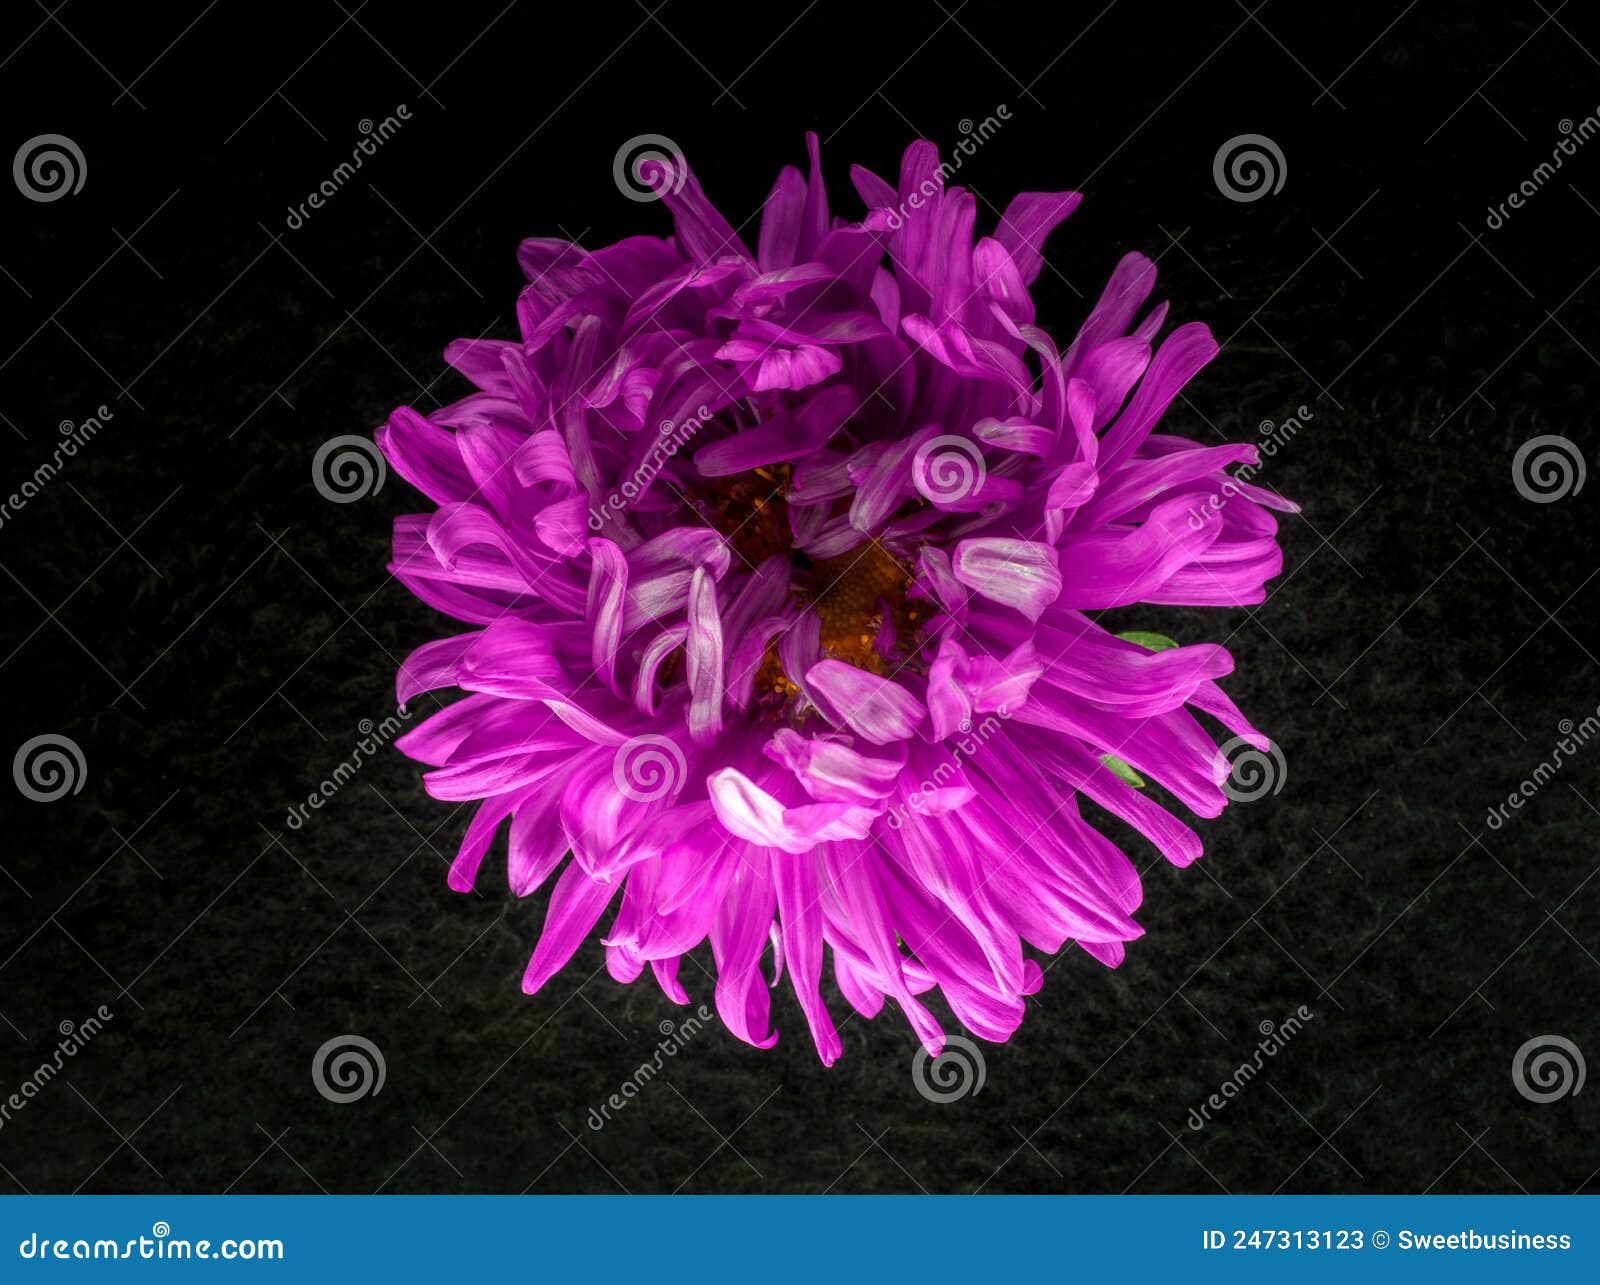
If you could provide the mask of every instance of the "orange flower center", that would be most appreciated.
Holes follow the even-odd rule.
[[[785,496],[793,474],[790,465],[778,464],[725,479],[704,500],[702,515],[730,541],[736,555],[753,568],[772,555],[788,556],[791,564],[790,600],[812,609],[819,618],[821,654],[874,673],[891,674],[915,653],[926,605],[906,597],[913,578],[905,563],[874,537],[838,557],[814,559],[793,547]],[[756,691],[790,699],[799,689],[783,669],[775,640],[769,645],[756,679]],[[836,515],[848,511],[849,500],[838,501]]]

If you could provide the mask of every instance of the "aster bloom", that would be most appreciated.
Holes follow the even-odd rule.
[[[673,214],[673,237],[635,236],[596,251],[541,237],[521,245],[520,340],[458,340],[444,355],[478,390],[431,415],[400,407],[376,436],[390,464],[438,508],[396,520],[392,572],[421,599],[471,628],[419,647],[399,670],[398,698],[452,686],[467,693],[399,740],[436,800],[477,804],[448,881],[468,891],[499,829],[508,828],[510,889],[522,897],[555,880],[523,990],[536,993],[599,925],[611,976],[631,983],[648,967],[667,997],[685,1004],[681,957],[709,937],[719,1017],[740,1040],[771,1047],[770,990],[786,970],[823,1062],[832,1064],[842,1044],[820,991],[826,945],[844,1001],[869,1018],[892,998],[932,1054],[944,1032],[920,996],[937,987],[955,1018],[981,1039],[1007,1040],[1043,974],[1023,946],[1052,955],[1070,941],[1113,968],[1139,933],[1140,881],[1131,858],[1084,820],[1080,795],[1134,828],[1178,866],[1201,855],[1197,833],[1130,782],[1146,778],[1198,817],[1221,813],[1229,763],[1195,713],[1262,751],[1269,746],[1215,682],[1233,668],[1228,651],[1210,643],[1153,650],[1110,633],[1088,613],[1140,604],[1256,604],[1282,563],[1271,510],[1294,506],[1223,471],[1257,459],[1252,445],[1205,446],[1153,430],[1180,390],[1218,351],[1205,325],[1165,326],[1150,259],[1128,253],[1065,349],[1036,324],[1031,293],[1046,235],[1078,205],[1078,193],[1022,193],[980,239],[973,195],[946,184],[933,144],[906,150],[897,184],[853,168],[864,218],[831,217],[813,135],[808,176],[786,166],[767,199],[753,250],[713,206],[680,156],[639,169]]]

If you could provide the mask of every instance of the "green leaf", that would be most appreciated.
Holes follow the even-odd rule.
[[[1115,635],[1121,640],[1127,641],[1153,652],[1159,652],[1181,646],[1176,640],[1160,633],[1134,630]]]
[[[1143,777],[1124,761],[1114,755],[1106,754],[1101,756],[1101,762],[1117,777],[1136,788],[1145,788],[1146,782]]]

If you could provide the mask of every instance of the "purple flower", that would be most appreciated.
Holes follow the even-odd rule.
[[[684,1004],[681,958],[709,936],[720,1019],[743,1041],[770,1047],[769,992],[786,969],[824,1063],[840,1056],[841,1039],[819,992],[826,945],[843,998],[866,1017],[894,999],[930,1053],[942,1049],[943,1030],[918,996],[936,987],[959,1022],[985,1040],[1007,1040],[1043,975],[1024,947],[1052,954],[1072,940],[1108,967],[1121,963],[1142,892],[1133,862],[1081,815],[1080,795],[1139,830],[1175,865],[1200,856],[1199,836],[1132,783],[1146,777],[1199,817],[1221,813],[1229,763],[1195,713],[1262,751],[1269,746],[1216,684],[1233,662],[1216,644],[1148,647],[1110,634],[1089,613],[1140,603],[1229,606],[1259,602],[1282,561],[1271,510],[1294,506],[1223,471],[1257,459],[1252,445],[1207,446],[1152,430],[1173,399],[1218,348],[1201,323],[1162,333],[1166,304],[1144,308],[1157,274],[1147,257],[1129,253],[1064,349],[1036,324],[1030,291],[1046,236],[1080,201],[1077,193],[1022,193],[976,243],[974,196],[949,186],[930,142],[909,147],[896,185],[854,168],[864,219],[831,217],[813,136],[809,176],[785,167],[767,200],[753,250],[712,205],[680,157],[644,174],[675,218],[672,238],[637,236],[592,252],[552,238],[524,242],[519,341],[457,340],[445,358],[479,390],[431,415],[400,407],[376,436],[390,464],[438,508],[396,520],[392,572],[420,598],[471,628],[419,647],[398,675],[399,699],[450,686],[467,694],[400,739],[435,799],[477,803],[449,880],[467,891],[497,831],[508,825],[510,888],[525,897],[553,877],[548,915],[522,984],[535,993],[612,911],[602,935],[611,976],[630,983],[648,967],[667,996]]]

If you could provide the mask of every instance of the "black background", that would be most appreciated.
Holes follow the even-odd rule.
[[[1590,141],[1496,231],[1485,219],[1600,102],[1600,25],[1578,5],[1101,4],[536,5],[7,5],[0,76],[6,155],[39,133],[72,137],[88,163],[83,191],[45,204],[4,189],[1,489],[17,488],[54,450],[60,423],[112,411],[104,431],[1,528],[6,752],[45,732],[71,737],[88,763],[82,791],[46,805],[6,787],[0,909],[0,1089],[10,1093],[50,1053],[60,1024],[110,1008],[108,1027],[0,1131],[0,1184],[11,1191],[662,1192],[1580,1191],[1600,1167],[1600,1092],[1527,1102],[1510,1078],[1518,1047],[1553,1033],[1598,1056],[1600,746],[1585,747],[1497,832],[1485,817],[1600,702],[1593,523],[1599,485],[1538,505],[1513,487],[1512,456],[1529,437],[1558,433],[1595,461],[1600,142]],[[1167,422],[1201,441],[1246,439],[1305,405],[1314,416],[1257,478],[1305,505],[1282,525],[1287,569],[1258,610],[1134,612],[1127,625],[1227,643],[1239,664],[1226,688],[1284,750],[1284,789],[1202,825],[1207,857],[1178,872],[1140,846],[1146,934],[1115,973],[1068,949],[1009,1045],[986,1047],[983,1091],[944,1105],[915,1092],[912,1033],[896,1016],[845,1022],[843,1060],[821,1068],[786,984],[775,1001],[781,1043],[765,1054],[706,1030],[601,1131],[584,1121],[647,1058],[672,1008],[650,984],[616,986],[594,941],[534,1000],[517,988],[544,900],[513,901],[489,861],[479,896],[450,894],[443,874],[468,815],[427,799],[408,760],[385,753],[297,832],[285,812],[351,753],[361,721],[390,715],[396,659],[451,628],[384,574],[392,516],[424,507],[398,477],[358,504],[331,505],[311,485],[311,457],[331,436],[369,432],[399,402],[426,410],[464,391],[438,355],[451,337],[513,334],[519,239],[569,235],[590,246],[668,225],[662,208],[622,200],[611,178],[616,149],[645,132],[674,139],[736,227],[756,214],[781,164],[802,161],[804,130],[820,133],[836,209],[854,213],[850,161],[890,175],[913,137],[950,145],[1004,103],[1011,118],[961,171],[991,224],[1015,189],[1081,188],[1085,203],[1051,241],[1037,294],[1044,324],[1069,336],[1121,253],[1156,256],[1175,320],[1204,319],[1225,345]],[[345,1106],[319,1097],[309,1075],[318,1046],[345,1032],[376,1042],[388,1067],[382,1093]],[[1212,157],[1237,134],[1268,135],[1287,161],[1283,190],[1245,204],[1219,194]],[[1316,1015],[1255,1081],[1199,1132],[1186,1118],[1300,1004]],[[412,118],[321,211],[291,230],[286,215],[402,103]],[[710,1002],[709,958],[683,970],[695,1002]]]

